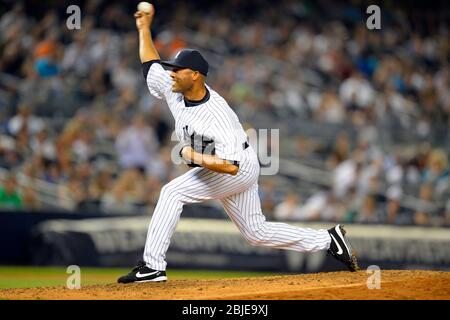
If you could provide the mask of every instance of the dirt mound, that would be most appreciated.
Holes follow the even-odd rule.
[[[224,300],[256,299],[281,300],[304,299],[443,299],[450,300],[450,272],[381,270],[381,289],[369,289],[366,282],[371,275],[362,270],[356,273],[344,272],[337,272],[267,277],[241,278],[206,280],[170,280],[164,283],[118,284],[85,286],[78,290],[70,290],[64,287],[53,287],[22,289],[8,289],[0,290],[0,298],[5,299],[96,299],[119,300],[127,299],[186,300],[192,299],[201,300]]]

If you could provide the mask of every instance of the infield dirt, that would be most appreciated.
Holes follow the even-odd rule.
[[[164,283],[120,284],[94,285],[82,287],[78,290],[70,290],[64,287],[54,287],[19,289],[6,289],[0,290],[0,299],[41,299],[57,300],[74,299],[89,300],[100,299],[111,300],[144,299],[167,300],[253,300],[287,300],[308,299],[329,300],[342,299],[346,300],[413,299],[441,299],[450,300],[450,272],[381,270],[381,284],[379,289],[368,289],[367,282],[371,274],[361,271],[355,273],[345,272],[336,272],[265,277],[240,278],[205,280],[170,280],[170,272],[168,273],[169,281]]]

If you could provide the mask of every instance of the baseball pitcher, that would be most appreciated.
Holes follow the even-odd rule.
[[[300,252],[312,252],[326,250],[352,271],[359,270],[356,257],[345,235],[344,229],[339,225],[327,230],[315,230],[308,228],[299,228],[283,223],[267,222],[261,210],[258,188],[258,179],[260,167],[256,153],[247,141],[247,137],[235,113],[221,96],[206,84],[209,65],[199,51],[190,49],[181,50],[172,61],[162,61],[154,46],[150,29],[155,12],[153,5],[149,13],[139,11],[134,14],[139,35],[139,53],[145,80],[151,94],[157,98],[166,100],[175,121],[175,127],[177,138],[184,143],[179,155],[193,168],[171,181],[163,187],[149,226],[143,258],[131,272],[119,278],[118,282],[122,283],[167,281],[165,255],[185,204],[199,203],[211,199],[218,199],[222,204],[225,211],[247,241],[253,245],[292,250]]]

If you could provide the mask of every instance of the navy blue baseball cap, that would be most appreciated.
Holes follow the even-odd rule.
[[[177,53],[173,60],[165,61],[161,61],[161,64],[173,68],[187,68],[199,72],[206,77],[209,69],[209,65],[207,61],[203,57],[199,51],[194,49],[183,49]]]

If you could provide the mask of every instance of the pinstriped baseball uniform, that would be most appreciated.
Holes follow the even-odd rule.
[[[226,212],[248,242],[254,245],[293,250],[301,252],[313,252],[321,250],[327,250],[330,246],[331,239],[327,230],[315,230],[308,228],[299,228],[283,223],[267,222],[261,210],[258,188],[258,179],[260,168],[256,153],[253,148],[246,143],[247,137],[236,115],[223,98],[208,86],[206,96],[199,102],[186,101],[182,94],[172,92],[172,81],[169,71],[164,70],[158,60],[144,63],[144,74],[150,93],[160,99],[165,99],[175,120],[175,128],[177,137],[180,141],[195,133],[215,142],[215,154],[220,158],[239,162],[239,170],[236,175],[222,174],[200,167],[194,168],[171,181],[163,187],[149,226],[143,258],[150,268],[162,271],[166,269],[165,255],[185,204],[198,203],[211,199],[217,199],[221,201]]]

